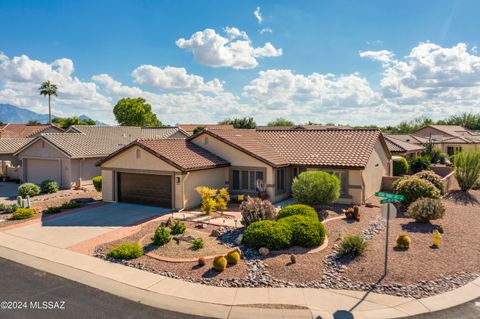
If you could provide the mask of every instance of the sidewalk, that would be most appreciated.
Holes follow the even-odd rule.
[[[169,278],[133,268],[109,262],[68,250],[4,233],[0,233],[0,257],[67,278],[128,299],[168,310],[217,318],[246,318],[253,317],[276,318],[332,318],[337,311],[348,311],[356,318],[395,318],[445,309],[468,301],[480,296],[480,279],[456,290],[444,294],[418,300],[379,294],[342,290],[287,288],[225,288],[202,285]],[[278,309],[279,305],[284,305],[296,306],[297,309]],[[259,307],[264,304],[275,305],[276,309]]]

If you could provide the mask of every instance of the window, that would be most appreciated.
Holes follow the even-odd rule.
[[[302,167],[293,167],[293,172],[292,170],[293,174],[292,179],[296,177],[303,172],[307,171],[306,170],[306,168]]]
[[[284,193],[286,189],[285,176],[285,168],[279,168],[278,170],[277,168],[276,181],[276,189],[277,193]]]
[[[328,173],[330,173],[338,177],[340,181],[340,195],[347,195],[348,193],[348,172],[334,171],[328,171]]]
[[[253,192],[257,190],[256,183],[257,185],[257,180],[264,180],[264,172],[259,170],[249,169],[245,169],[241,170],[237,169],[232,169],[232,190],[236,190],[251,191]]]
[[[450,157],[451,156],[457,153],[462,151],[462,147],[460,147],[448,146],[447,149],[447,153]]]

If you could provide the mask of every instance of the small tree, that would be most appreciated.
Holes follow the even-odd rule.
[[[123,126],[140,126],[144,127],[149,126],[162,126],[161,121],[157,119],[156,115],[152,111],[152,106],[145,101],[145,99],[138,97],[140,98],[123,98],[118,101],[113,110],[113,112],[118,123]]]
[[[228,191],[227,188],[224,187],[219,190],[215,200],[216,200],[216,209],[222,213],[223,215],[223,213],[227,207],[227,205],[230,200],[230,196]]]
[[[292,188],[293,198],[299,203],[314,206],[333,203],[340,197],[340,181],[338,177],[329,173],[318,171],[308,171],[302,173],[293,181]]]
[[[396,176],[400,176],[404,175],[408,172],[409,168],[408,162],[407,161],[404,157],[398,156],[394,156],[392,160],[393,160],[393,175]]]
[[[256,128],[256,124],[253,118],[251,117],[243,117],[245,118],[240,118],[226,119],[218,123],[221,124],[228,124],[233,125],[234,128],[245,129],[254,129]]]
[[[201,199],[201,211],[205,213],[210,214],[215,211],[215,210],[217,203],[214,199],[217,193],[217,190],[215,189],[204,186],[199,186],[195,188],[196,192],[200,195]]]
[[[276,120],[268,122],[267,125],[268,126],[293,126],[295,125],[293,121],[288,120],[281,117],[280,117],[276,119]]]
[[[469,151],[465,152],[459,152],[454,156],[455,176],[462,191],[468,191],[476,184],[479,179],[480,175],[480,151]]]
[[[50,124],[52,123],[51,106],[51,96],[57,96],[57,93],[58,89],[57,85],[53,84],[49,81],[44,81],[41,85],[38,90],[39,90],[40,95],[44,96],[48,96],[49,117],[49,119],[48,123]]]
[[[413,158],[410,163],[410,169],[412,173],[416,173],[425,170],[429,170],[430,166],[430,158],[427,156],[418,156],[414,158]]]

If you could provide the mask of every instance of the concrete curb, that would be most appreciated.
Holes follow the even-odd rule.
[[[31,267],[64,277],[131,300],[168,310],[217,318],[236,318],[255,317],[276,318],[281,317],[310,318],[320,316],[324,319],[333,317],[334,313],[341,311],[349,312],[356,318],[396,318],[449,308],[480,297],[480,278],[458,289],[439,295],[417,300],[413,299],[358,291],[303,288],[225,288],[201,285],[165,277],[137,269],[110,262],[64,249],[33,241],[10,234],[0,233],[0,256]],[[252,307],[256,304],[264,304],[275,305],[276,309]],[[281,305],[293,305],[304,309],[277,309]]]

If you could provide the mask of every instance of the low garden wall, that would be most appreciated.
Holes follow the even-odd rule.
[[[398,176],[383,176],[382,179],[382,188],[380,188],[384,191],[391,192],[393,189],[393,182],[399,178],[401,178]]]
[[[453,168],[451,166],[441,165],[431,165],[430,169],[438,175],[444,178],[449,175],[453,172]]]

